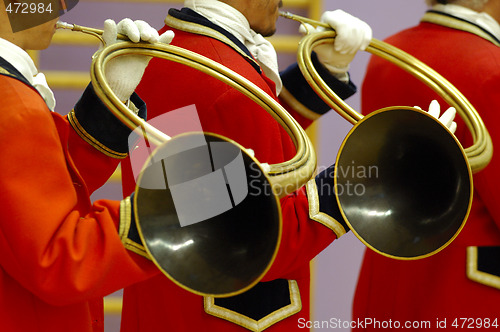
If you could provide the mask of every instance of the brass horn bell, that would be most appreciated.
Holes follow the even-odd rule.
[[[261,169],[257,160],[235,142],[228,141],[225,137],[204,132],[183,134],[175,137],[156,148],[138,179],[135,195],[136,216],[140,224],[140,234],[149,253],[159,268],[176,283],[182,287],[200,295],[228,296],[237,294],[248,289],[261,279],[274,259],[281,234],[281,212],[278,199],[272,192],[268,177]]]
[[[344,218],[355,235],[367,246],[373,250],[388,257],[400,259],[417,259],[429,256],[445,248],[459,233],[465,224],[472,202],[472,177],[465,153],[456,139],[445,127],[425,112],[410,108],[393,107],[379,110],[366,116],[353,127],[344,140],[337,155],[335,177],[335,185],[336,195]]]

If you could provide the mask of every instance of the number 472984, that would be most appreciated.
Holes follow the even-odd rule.
[[[492,328],[496,329],[499,327],[498,320],[497,318],[493,319],[493,320],[489,318],[455,318],[452,324],[453,328]]]
[[[6,6],[6,10],[8,13],[23,14],[32,14],[37,13],[41,14],[46,13],[52,13],[52,8],[51,3],[46,4],[42,3],[26,3],[16,2],[14,3],[9,3],[7,7]]]

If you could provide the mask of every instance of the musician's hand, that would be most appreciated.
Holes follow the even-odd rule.
[[[439,121],[445,126],[453,133],[455,133],[457,126],[456,122],[454,122],[454,120],[456,113],[456,109],[453,107],[449,107],[440,117],[440,107],[439,103],[435,100],[432,100],[429,106],[429,108],[428,113]],[[421,108],[417,106],[413,106],[416,108],[421,109]]]
[[[138,85],[151,58],[146,56],[121,56],[110,61],[106,68],[105,73],[107,81],[110,86],[119,99],[123,101],[127,101]],[[107,46],[122,41],[117,39],[117,34],[121,34],[125,35],[133,42],[138,42],[140,41],[152,43],[160,42],[168,44],[172,41],[174,34],[171,30],[159,36],[158,32],[147,23],[141,20],[133,21],[127,18],[122,20],[117,25],[114,21],[109,19],[104,22],[104,32],[102,36]]]
[[[369,44],[372,38],[372,31],[369,25],[363,21],[341,10],[327,11],[323,13],[321,21],[331,26],[337,33],[334,44],[323,44],[314,48],[320,62],[333,74],[340,74],[347,73],[350,63],[358,50],[364,50]],[[324,30],[324,28],[318,28],[319,31]]]

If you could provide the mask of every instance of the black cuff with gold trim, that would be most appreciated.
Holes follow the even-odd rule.
[[[309,203],[309,218],[320,223],[329,228],[339,237],[343,235],[350,230],[342,215],[336,198],[334,177],[335,175],[335,166],[330,166],[315,177],[315,179],[311,179],[306,185],[307,195]]]
[[[311,110],[319,114],[324,114],[331,109],[314,91],[307,82],[300,70],[297,64],[293,64],[281,73],[283,84],[286,88],[298,101]],[[330,73],[319,61],[315,53],[312,52],[311,59],[315,68],[320,76],[331,89],[342,99],[346,99],[356,93],[357,88],[350,80],[348,84],[342,82],[330,74]]]
[[[471,246],[467,248],[467,274],[468,278],[478,283],[498,289],[500,289],[500,246],[485,246],[481,247]]]
[[[114,151],[118,154],[125,154],[129,152],[128,144],[128,140],[131,130],[113,115],[97,96],[91,84],[89,84],[74,108],[73,117],[78,125],[78,132],[84,132],[86,136],[90,135],[93,140],[98,142],[99,146],[103,146],[108,150]],[[139,117],[146,119],[146,105],[138,95],[134,93],[129,100],[137,107]]]
[[[136,222],[134,210],[134,194],[136,193],[132,193],[130,197],[131,207],[131,222],[129,230],[128,237],[130,240],[143,246],[143,244],[140,237]]]
[[[319,211],[325,213],[334,218],[341,223],[344,228],[348,229],[347,225],[344,220],[341,213],[336,199],[334,177],[335,179],[335,167],[336,166],[332,165],[318,174],[315,178],[315,180],[318,192],[319,202]]]
[[[120,205],[120,218],[119,235],[122,242],[127,249],[147,258],[150,259],[150,258],[141,240],[138,230],[135,218],[133,202],[134,193],[129,197],[125,198]]]

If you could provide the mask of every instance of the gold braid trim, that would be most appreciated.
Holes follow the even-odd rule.
[[[227,37],[221,33],[206,26],[191,22],[181,20],[169,15],[164,20],[165,24],[171,27],[179,30],[212,38],[224,43],[232,48],[244,57],[252,62],[260,68],[260,66],[256,60],[248,55],[244,52],[234,43]]]
[[[128,234],[130,227],[132,216],[131,214],[132,212],[130,197],[128,197],[121,201],[120,206],[120,215],[119,234],[121,241],[121,242],[125,244]]]
[[[276,323],[297,313],[302,309],[302,305],[299,288],[297,282],[294,280],[288,280],[290,296],[290,304],[275,311],[258,321],[226,308],[214,304],[214,297],[204,297],[204,305],[205,311],[209,314],[236,324],[254,332],[259,332],[263,331]]]
[[[346,233],[345,227],[334,218],[324,213],[319,211],[319,197],[315,180],[312,179],[307,182],[306,187],[307,194],[309,205],[309,215],[310,219],[314,220],[333,230],[337,237],[338,238]]]
[[[136,253],[148,259],[150,259],[145,248],[141,245],[129,239],[128,236],[132,220],[132,207],[130,197],[128,197],[121,201],[120,206],[120,215],[119,234],[121,241],[126,249]]]
[[[467,270],[467,276],[469,279],[481,284],[495,288],[500,290],[500,277],[478,270],[477,262],[478,260],[478,247],[474,246],[469,246],[471,247],[467,247],[467,262],[466,266]]]
[[[126,249],[131,251],[148,259],[151,260],[151,258],[148,254],[144,246],[140,245],[137,243],[127,238],[125,241],[124,245]]]
[[[13,77],[13,76],[10,72],[5,69],[1,67],[0,68],[0,74],[8,76]]]

